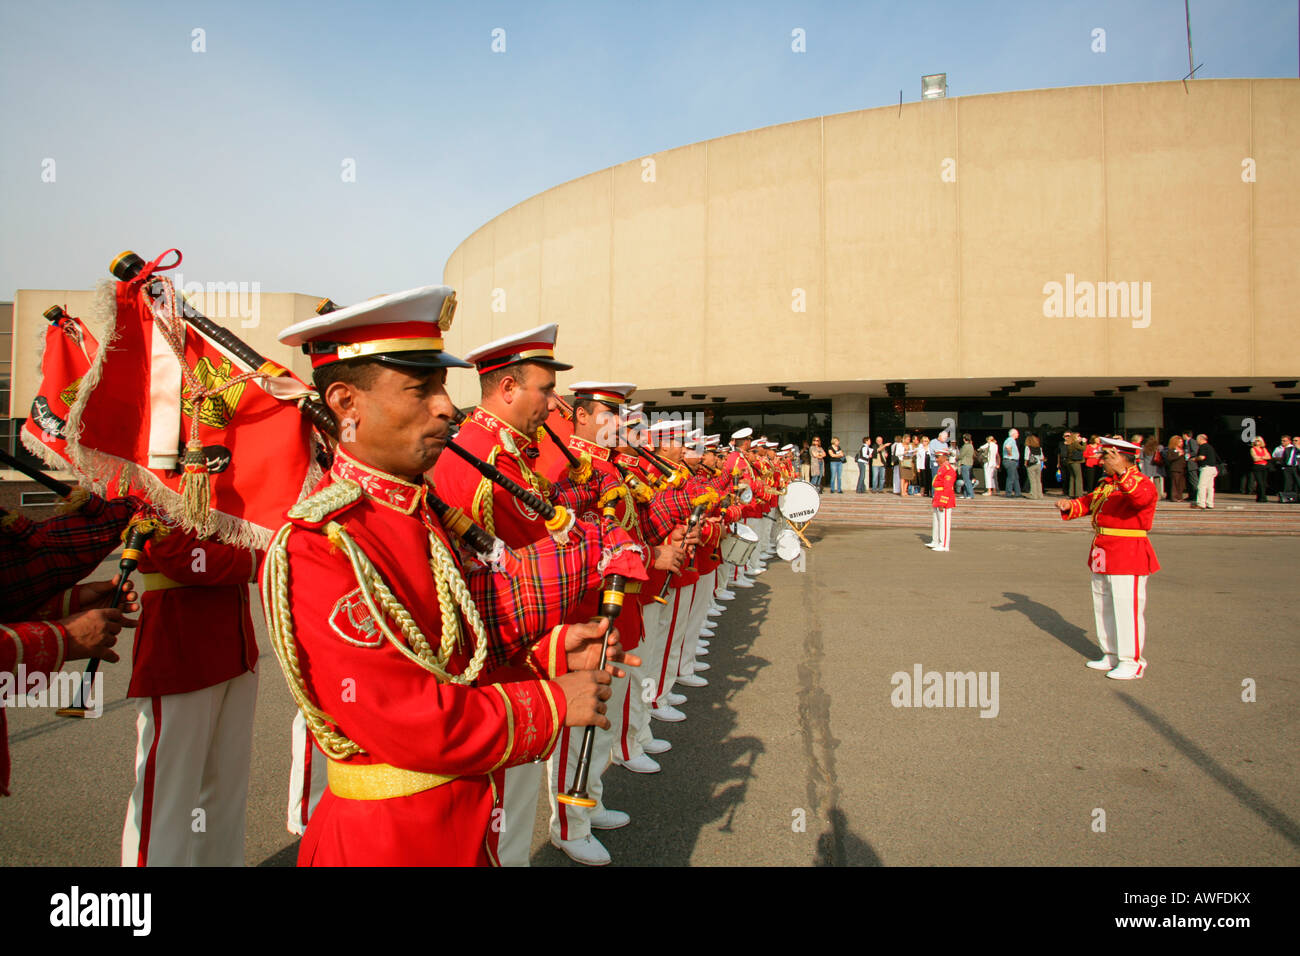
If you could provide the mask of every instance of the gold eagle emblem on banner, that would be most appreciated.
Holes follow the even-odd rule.
[[[199,417],[200,423],[213,428],[225,429],[234,417],[238,403],[246,387],[247,382],[240,382],[210,397],[203,402]],[[203,357],[195,364],[194,375],[208,391],[219,388],[234,378],[231,361],[228,357],[223,357],[219,366],[214,366],[207,357]],[[194,404],[191,398],[185,397],[182,401],[182,410],[187,417],[194,418]]]

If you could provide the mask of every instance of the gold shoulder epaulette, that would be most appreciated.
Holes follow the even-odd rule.
[[[323,524],[327,519],[355,503],[363,497],[361,486],[354,480],[342,478],[294,505],[286,514],[289,519],[296,522],[311,525]]]

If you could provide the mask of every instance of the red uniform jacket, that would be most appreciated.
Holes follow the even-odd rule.
[[[431,475],[437,495],[448,503],[463,510],[477,523],[500,538],[511,548],[523,547],[547,535],[544,519],[535,511],[485,477],[470,464],[452,452],[444,452],[439,457]],[[535,440],[513,428],[480,407],[473,411],[455,439],[456,443],[482,460],[494,465],[506,476],[524,488],[535,491],[543,500],[548,497],[546,485],[527,463],[538,459],[528,457],[528,451],[537,449]],[[513,444],[517,452],[510,451],[507,443]]]
[[[484,675],[506,663],[531,669],[534,678],[506,683],[465,685],[443,682],[387,640],[371,617],[348,557],[328,534],[329,523],[338,523],[357,544],[434,649],[442,638],[442,615],[431,563],[431,536],[446,546],[448,538],[425,502],[424,487],[366,467],[341,452],[317,491],[347,480],[361,486],[343,485],[345,502],[328,507],[318,495],[294,507],[287,544],[287,597],[304,689],[337,730],[364,750],[345,763],[385,765],[457,779],[411,795],[376,800],[344,799],[327,790],[309,824],[298,855],[301,865],[484,865],[494,861],[497,833],[491,828],[504,768],[549,756],[565,720],[565,697],[546,679],[566,672],[562,626],[585,591],[598,587],[602,540],[590,526],[561,548],[548,538],[523,552],[505,551],[499,566],[471,568],[463,574],[490,642]],[[462,639],[448,666],[450,673],[463,673],[473,641],[463,613],[459,613]],[[267,573],[262,580],[264,602],[277,602],[277,583]],[[400,637],[396,622],[387,624]]]
[[[955,484],[957,473],[951,464],[945,461],[934,476],[932,482],[932,504],[933,508],[949,509],[956,507]]]
[[[567,446],[577,456],[588,455],[594,473],[581,490],[574,489],[567,475],[567,466],[553,470],[545,476],[555,481],[559,499],[573,503],[585,503],[587,508],[577,517],[593,525],[604,520],[596,510],[596,502],[613,488],[624,487],[621,475],[610,460],[610,450],[571,434]],[[632,540],[642,549],[643,567],[648,580],[640,581],[629,591],[639,597],[625,601],[616,625],[625,651],[637,648],[643,635],[640,594],[647,590],[653,557],[653,548],[647,544],[643,536],[638,513],[629,492],[612,503],[615,509],[614,522],[626,530]],[[579,607],[579,613],[590,617],[598,614],[600,595],[592,592]]]
[[[1148,575],[1158,571],[1160,566],[1146,533],[1151,529],[1158,496],[1153,482],[1133,466],[1121,475],[1106,475],[1090,494],[1070,501],[1070,510],[1061,514],[1065,521],[1091,514],[1096,532],[1088,562],[1090,569],[1097,573],[1121,575]],[[1108,529],[1114,529],[1131,534],[1107,534]]]
[[[18,664],[24,665],[26,674],[39,673],[49,674],[62,668],[69,636],[61,625],[52,621],[29,621],[0,625],[0,675],[16,675]],[[7,738],[7,725],[4,706],[0,706],[0,796],[9,796],[10,761]],[[0,685],[6,697],[12,694],[26,693],[28,686],[18,686],[17,680],[7,681],[0,676]]]
[[[253,581],[262,554],[222,543],[214,539],[200,540],[191,532],[178,529],[150,539],[139,565],[147,590],[142,589],[140,623],[134,637],[131,679],[126,696],[147,697],[187,693],[222,683],[254,669],[259,656],[250,610],[249,583]]]

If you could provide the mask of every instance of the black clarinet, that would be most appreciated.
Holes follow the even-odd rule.
[[[578,771],[573,787],[568,791],[557,795],[557,801],[568,805],[590,808],[596,807],[596,801],[589,796],[587,790],[594,739],[595,725],[588,725],[585,729],[580,751]],[[600,613],[609,622],[604,637],[598,670],[604,670],[607,664],[609,637],[614,629],[614,623],[622,609],[626,582],[622,575],[612,574],[605,580]]]

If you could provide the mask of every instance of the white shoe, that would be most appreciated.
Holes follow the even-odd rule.
[[[710,642],[701,636],[697,640],[697,648],[706,648],[710,646]],[[700,635],[703,635],[704,631],[702,630]]]
[[[752,588],[755,583],[747,578],[739,578],[735,581],[731,583],[733,587],[746,588]]]
[[[660,764],[645,753],[643,753],[628,761],[619,761],[618,764],[635,773],[648,774],[660,772],[661,768]]]
[[[685,714],[671,706],[652,708],[650,712],[652,718],[667,722],[678,722],[683,721],[687,718]]]
[[[939,547],[939,548],[932,549],[936,552],[949,552],[951,548],[947,547]]]
[[[696,660],[694,668],[696,672],[706,671],[710,669],[710,665],[705,662]]]
[[[702,647],[697,644],[696,651],[697,658],[703,656],[707,656],[709,652],[707,646]]]
[[[760,564],[753,568],[747,569],[745,573],[751,577],[760,575],[766,571],[767,569],[765,565]]]
[[[667,704],[673,707],[677,707],[687,702],[688,698],[684,695],[672,692],[669,692],[665,698]]]
[[[709,609],[711,610],[715,610],[720,613],[725,611],[725,605],[720,603],[715,600],[710,602]]]
[[[719,601],[731,601],[735,596],[735,592],[725,588],[715,592],[714,597]]]
[[[611,861],[610,855],[600,842],[593,837],[589,835],[580,840],[561,840],[552,835],[551,844],[576,862],[591,866],[599,866],[608,865]]]
[[[653,738],[643,745],[643,750],[648,754],[657,755],[668,751],[672,749],[672,744],[666,740]]]
[[[590,814],[589,819],[590,826],[597,829],[610,830],[621,828],[630,824],[630,815],[623,811],[604,809]]]
[[[1145,665],[1134,661],[1121,661],[1114,669],[1107,672],[1107,677],[1118,680],[1127,680],[1138,679],[1143,676],[1145,669]]]
[[[700,635],[701,638],[710,638],[715,636],[714,632],[712,628],[705,628],[701,630]],[[708,646],[706,641],[705,646]]]
[[[676,682],[686,687],[697,688],[708,686],[708,680],[696,674],[679,675]]]
[[[1101,659],[1086,661],[1086,666],[1093,669],[1109,671],[1115,667],[1118,659],[1113,655],[1105,655]]]
[[[712,608],[707,611],[707,617],[712,618],[719,617],[723,613],[721,609],[712,609]]]
[[[932,542],[926,543],[925,547],[932,549],[936,548],[936,543]]]

